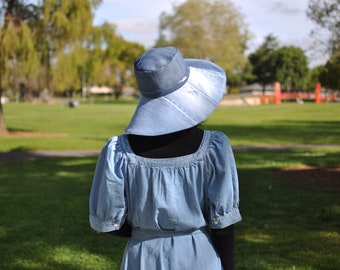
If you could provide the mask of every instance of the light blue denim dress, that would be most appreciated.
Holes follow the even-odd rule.
[[[90,224],[93,229],[100,232],[107,232],[119,229],[127,219],[133,230],[125,251],[121,269],[128,270],[190,270],[194,269],[203,270],[223,270],[219,257],[212,244],[208,228],[224,228],[241,220],[241,216],[238,208],[239,200],[238,177],[233,153],[228,139],[222,132],[204,131],[204,135],[199,149],[194,154],[172,158],[145,158],[135,155],[131,149],[126,135],[112,137],[103,148],[98,160],[90,196]]]

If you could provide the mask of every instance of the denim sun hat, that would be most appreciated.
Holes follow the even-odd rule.
[[[134,66],[135,75],[140,92],[140,99],[133,116],[125,131],[130,134],[150,136],[154,136],[166,134],[190,128],[204,121],[216,108],[224,95],[226,86],[226,75],[223,69],[217,65],[207,60],[193,59],[184,59],[180,51],[174,47],[163,47],[161,48],[153,48],[147,51],[136,60]]]

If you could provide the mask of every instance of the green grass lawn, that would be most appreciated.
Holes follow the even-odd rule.
[[[113,135],[122,133],[133,113],[136,103],[116,103],[109,104],[82,104],[76,108],[70,108],[63,104],[6,104],[4,108],[5,121],[8,129],[13,132],[30,132],[49,133],[49,137],[0,137],[0,151],[26,150],[75,149],[96,149],[101,148],[104,142]],[[304,144],[340,144],[340,104],[308,104],[300,105],[293,103],[288,104],[261,106],[221,106],[214,112],[205,124],[207,128],[220,130],[228,134],[233,145],[267,145],[276,144],[281,145]]]
[[[244,220],[236,225],[236,269],[263,270],[323,270],[338,269],[340,264],[340,223],[339,170],[334,169],[332,181],[320,181],[317,174],[308,178],[294,178],[289,170],[311,166],[340,166],[340,148],[312,149],[295,149],[264,151],[235,151],[240,181],[240,209]],[[127,239],[96,233],[90,229],[88,221],[88,198],[97,157],[80,158],[53,158],[30,161],[0,163],[0,203],[1,207],[0,226],[0,269],[49,269],[82,270],[118,269]],[[5,118],[7,126],[12,132],[42,132],[60,134],[50,137],[0,138],[0,151],[55,149],[99,149],[108,137],[122,132],[136,104],[117,103],[113,104],[82,104],[77,108],[69,108],[61,104],[51,105],[5,104]],[[206,124],[206,128],[217,129],[226,132],[234,145],[340,144],[340,104],[306,104],[302,106],[295,104],[283,104],[279,106],[234,107],[219,107]]]
[[[340,206],[339,187],[340,175],[339,167],[340,161],[340,149],[326,150],[307,150],[295,149],[280,151],[242,151],[234,153],[237,159],[240,182],[240,208],[243,215],[243,221],[236,225],[236,254],[237,269],[265,270],[276,269],[320,270],[327,269],[338,269],[340,264]],[[337,169],[330,168],[327,178],[319,179],[320,175],[315,172],[307,174],[300,170],[293,170],[295,177],[290,170],[307,166],[326,165],[337,165]]]

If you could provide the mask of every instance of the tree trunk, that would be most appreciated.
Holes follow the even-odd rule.
[[[3,113],[3,107],[1,102],[2,92],[0,89],[0,135],[5,134],[9,133],[8,132],[8,131],[5,124]]]
[[[8,132],[4,121],[3,111],[2,100],[2,92],[3,94],[2,85],[2,54],[0,50],[0,135]],[[0,43],[1,44],[1,40]],[[0,46],[1,49],[1,45]]]
[[[2,78],[2,54],[0,51],[0,135],[3,134],[8,133],[5,123],[4,118],[3,112],[2,97],[3,90],[2,89]],[[1,45],[0,47],[1,49]]]

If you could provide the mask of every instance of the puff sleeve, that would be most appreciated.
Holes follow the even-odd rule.
[[[210,181],[208,191],[209,217],[210,217],[209,224],[212,229],[219,229],[227,227],[241,220],[242,219],[239,210],[239,194],[238,177],[236,165],[232,149],[227,136],[220,132],[215,132],[210,148],[210,168],[211,166]]]
[[[127,209],[125,193],[125,187],[124,166],[125,162],[121,151],[119,151],[119,137],[112,137],[103,148],[99,156],[93,179],[89,202],[89,214],[90,224],[93,229],[99,232],[107,232],[117,230],[119,230],[125,221],[127,213]]]

